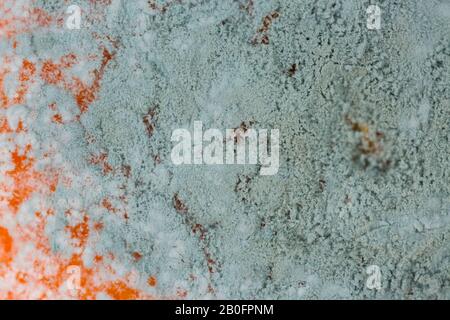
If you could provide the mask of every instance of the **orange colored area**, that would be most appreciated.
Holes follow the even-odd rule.
[[[105,289],[106,293],[114,299],[117,300],[132,300],[139,299],[141,295],[140,294],[138,290],[133,289],[128,286],[122,281],[116,281],[114,282],[108,283],[105,287]]]
[[[27,94],[28,90],[28,83],[34,75],[36,70],[36,69],[35,65],[31,62],[25,59],[24,58],[22,65],[22,66],[19,72],[19,79],[20,83],[13,101],[13,104],[20,104],[24,103],[25,95]]]
[[[30,7],[31,1],[27,6],[23,5],[15,10],[23,13],[20,15],[15,14],[11,7],[15,5],[13,0],[2,0],[0,3],[0,38],[11,38],[20,34],[29,32],[36,27],[50,27],[55,19],[49,14],[40,8],[34,8]]]
[[[43,63],[41,71],[41,78],[49,84],[51,84],[55,85],[63,81],[64,77],[59,65],[56,64],[51,61],[48,60]]]
[[[3,71],[0,71],[0,107],[4,108],[8,108],[19,104],[23,104],[25,100],[25,97],[28,92],[29,88],[29,84],[32,80],[32,78],[36,72],[36,68],[34,64],[27,59],[23,59],[21,67],[18,72],[18,76],[19,84],[13,97],[11,98],[8,97],[4,89],[4,83],[5,77],[11,72],[7,69],[3,69]]]
[[[13,72],[13,62],[18,60],[13,54],[20,48],[20,44],[15,37],[19,34],[44,30],[55,25],[60,20],[39,8],[24,7],[23,12],[28,12],[28,17],[19,17],[14,15],[15,10],[9,9],[15,4],[14,0],[0,0],[0,40],[11,46],[10,56],[0,57],[0,108],[3,112],[0,116],[0,142],[6,142],[7,147],[1,145],[0,154],[0,281],[2,285],[0,292],[0,299],[58,299],[62,298],[83,299],[95,299],[106,295],[114,299],[150,299],[155,298],[138,287],[137,281],[139,275],[134,269],[124,276],[117,274],[111,262],[119,263],[112,253],[95,252],[91,262],[87,263],[84,256],[87,248],[104,230],[103,222],[97,216],[95,222],[87,209],[77,221],[76,215],[67,210],[67,224],[58,230],[62,234],[58,236],[65,246],[64,250],[56,251],[47,235],[50,222],[61,213],[52,208],[48,201],[50,197],[56,197],[57,186],[71,187],[71,180],[60,167],[36,167],[41,160],[51,160],[58,150],[39,150],[40,146],[34,145],[26,126],[29,119],[19,119],[14,129],[5,114],[5,110],[26,104],[30,114],[39,113],[33,99],[27,99],[33,85],[45,84],[57,87],[69,92],[73,97],[81,114],[85,113],[98,96],[104,74],[115,54],[102,47],[101,55],[89,55],[99,59],[97,68],[91,71],[91,81],[83,81],[73,73],[72,68],[81,60],[73,53],[69,53],[56,60],[35,61],[30,59],[19,59],[18,70]],[[107,163],[107,154],[99,154],[91,159],[91,163],[100,165],[104,173],[113,173],[113,168]],[[47,102],[52,113],[52,121],[64,127],[62,115],[57,112],[56,102],[52,101]],[[12,80],[17,84],[15,90],[8,94],[4,84]],[[102,205],[110,211],[115,209],[107,198]],[[150,287],[156,287],[156,278],[152,276],[147,282]],[[186,297],[186,291],[179,291],[174,298]],[[142,257],[140,253],[132,255],[137,261]],[[102,4],[109,4],[110,0],[102,0]],[[117,49],[117,43],[113,43],[113,47]],[[25,144],[16,141],[28,141]],[[109,35],[103,36],[109,40]]]
[[[4,81],[5,77],[8,73],[7,71],[3,70],[4,71],[0,71],[0,106],[4,108],[7,106],[8,102],[8,98],[4,90]]]
[[[88,213],[84,214],[78,223],[68,224],[64,230],[66,237],[66,244],[77,250],[68,259],[53,252],[46,234],[46,227],[48,223],[48,218],[55,215],[54,209],[46,209],[34,213],[34,222],[24,225],[18,224],[12,231],[0,226],[0,280],[9,278],[10,288],[7,292],[0,292],[0,299],[53,299],[57,298],[90,299],[97,299],[99,294],[106,295],[114,299],[150,299],[154,297],[134,287],[128,275],[120,278],[110,266],[113,255],[107,260],[100,254],[96,255],[91,266],[87,267],[84,263],[82,256],[88,245],[92,232],[100,233],[104,227],[101,221],[91,222]],[[5,159],[10,162],[10,168],[2,173],[0,188],[3,194],[0,201],[7,204],[9,210],[0,211],[0,219],[14,220],[19,209],[33,196],[37,196],[44,201],[50,194],[54,193],[60,179],[60,173],[48,167],[45,172],[37,170],[35,166],[37,160],[33,155],[33,146],[29,144],[24,147],[16,146]],[[79,287],[75,290],[64,290],[71,276],[67,271],[74,267],[79,269]],[[1,140],[10,140],[14,131],[9,128],[6,119],[2,119],[0,136]],[[31,245],[35,247],[26,260],[20,259],[18,253],[22,252]],[[106,156],[99,156],[100,163],[106,162]],[[67,214],[72,219],[70,209]],[[51,152],[44,156],[52,156]],[[26,134],[25,128],[21,131]]]
[[[13,168],[5,172],[5,177],[12,180],[12,187],[5,182],[0,182],[0,190],[6,191],[9,195],[0,197],[0,201],[6,201],[12,213],[17,213],[21,205],[30,198],[31,194],[36,191],[39,191],[45,194],[55,190],[58,179],[57,175],[49,173],[46,174],[35,171],[33,167],[35,160],[29,154],[31,150],[31,145],[27,145],[22,151],[18,147],[10,153],[10,158]]]
[[[7,229],[0,226],[0,263],[9,263],[12,257],[11,258],[12,245],[13,241]]]
[[[100,83],[103,77],[107,65],[112,59],[114,55],[109,52],[105,47],[103,50],[103,58],[99,69],[94,71],[94,78],[92,84],[88,86],[82,83],[79,79],[75,79],[75,84],[72,89],[75,95],[78,107],[79,107],[81,112],[83,113],[87,111],[90,104],[95,100],[100,88]]]
[[[0,299],[28,299],[32,297],[38,299],[52,299],[64,297],[75,299],[97,299],[99,294],[106,295],[114,299],[151,299],[155,297],[133,287],[130,274],[122,278],[116,275],[110,264],[115,258],[111,253],[106,261],[102,255],[96,255],[92,266],[88,267],[83,263],[82,252],[86,249],[92,229],[89,217],[85,215],[81,222],[66,228],[65,232],[68,238],[73,240],[73,247],[81,250],[72,254],[68,259],[52,252],[45,230],[48,218],[54,215],[52,209],[45,212],[35,212],[36,222],[28,226],[18,226],[16,232],[17,236],[14,240],[6,228],[0,227],[0,263],[0,282],[3,277],[11,279],[9,275],[13,275],[14,281],[9,292],[0,292]],[[24,262],[16,264],[16,258],[13,254],[13,243],[17,252],[21,251],[31,244],[35,246],[33,252]],[[69,271],[73,269],[77,270],[78,280],[74,289],[70,290],[67,288],[72,276]]]
[[[62,116],[59,114],[55,114],[54,116],[53,114],[52,121],[55,123],[62,124],[63,122]]]
[[[86,215],[83,217],[83,221],[78,224],[74,226],[67,226],[66,228],[70,233],[71,238],[75,240],[77,240],[77,246],[80,247],[85,247],[89,234],[89,225],[88,223],[89,219]]]
[[[13,212],[17,212],[18,208],[24,201],[28,199],[29,195],[33,192],[33,188],[28,181],[33,178],[33,174],[30,170],[33,163],[33,159],[27,158],[27,154],[31,146],[27,146],[25,153],[21,155],[17,149],[11,153],[11,160],[14,165],[14,169],[5,173],[12,178],[14,182],[12,191],[12,195],[9,199],[8,203]]]
[[[8,123],[7,119],[0,116],[0,134],[14,133],[18,133],[24,131],[23,123],[22,120],[19,120],[18,125],[16,129],[11,128]]]
[[[107,66],[109,62],[113,59],[114,55],[105,48],[103,48],[102,57],[99,68],[92,71],[93,77],[91,84],[87,84],[82,81],[76,76],[69,77],[64,73],[73,66],[74,66],[77,61],[76,55],[72,53],[62,57],[58,63],[48,60],[44,61],[41,69],[40,76],[46,83],[60,87],[72,93],[76,103],[81,113],[88,111],[89,106],[96,99],[101,86],[100,84]]]

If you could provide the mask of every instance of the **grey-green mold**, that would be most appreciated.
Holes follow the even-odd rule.
[[[114,1],[105,10],[105,18],[95,22],[84,21],[80,31],[49,34],[35,34],[30,47],[38,58],[47,54],[58,57],[70,50],[87,54],[96,49],[91,33],[108,34],[119,42],[114,59],[105,72],[98,98],[76,124],[63,127],[72,137],[63,143],[60,131],[35,126],[36,135],[61,141],[61,157],[80,173],[79,183],[65,189],[61,185],[54,196],[56,208],[61,210],[48,232],[56,250],[65,251],[56,236],[63,226],[63,210],[75,193],[93,218],[104,221],[105,227],[97,241],[89,245],[92,252],[112,252],[127,266],[158,278],[157,295],[172,295],[177,287],[186,289],[190,298],[264,298],[282,299],[353,298],[450,298],[450,148],[450,2],[442,0],[417,1],[301,0],[191,0],[173,1],[164,12],[151,9],[146,1]],[[280,168],[276,176],[259,176],[257,166],[173,166],[170,158],[172,130],[179,128],[191,128],[195,120],[203,121],[206,128],[234,128],[251,120],[254,128],[279,129],[281,133]],[[86,154],[104,149],[113,168],[129,166],[130,176],[102,174],[101,169],[88,163]],[[114,197],[126,192],[128,220],[112,215],[98,205],[104,197]],[[366,8],[375,3],[382,9],[381,30],[368,30]],[[382,290],[371,290],[366,287],[368,265],[380,266]],[[45,87],[41,94],[58,96],[67,108],[76,108],[71,96]],[[60,1],[40,1],[47,10],[64,10]],[[265,16],[278,12],[266,31],[260,32]],[[154,128],[150,136],[143,118],[150,110],[154,110],[150,120]],[[94,176],[95,187],[85,187],[82,174]],[[135,263],[130,255],[133,250],[142,253],[142,259]],[[85,140],[86,134],[95,137],[95,142],[88,144]],[[269,44],[258,41],[265,33]],[[77,1],[80,6],[88,7],[88,1]]]

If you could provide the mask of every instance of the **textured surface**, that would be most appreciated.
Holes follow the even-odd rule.
[[[450,0],[377,1],[382,11],[382,30],[367,30],[366,8],[374,2],[357,0],[240,0],[76,1],[83,11],[81,30],[64,29],[65,11],[71,2],[56,0],[0,0],[0,298],[269,298],[306,299],[329,298],[450,298]],[[192,127],[194,121],[203,121],[206,128],[275,128],[281,131],[280,168],[276,176],[259,176],[257,166],[174,166],[170,160],[172,130]],[[381,269],[382,290],[368,290],[366,267],[377,264]],[[75,293],[66,289],[67,267],[81,268],[81,282]]]

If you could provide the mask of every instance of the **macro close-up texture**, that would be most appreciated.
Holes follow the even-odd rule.
[[[450,299],[450,0],[135,0],[0,0],[0,299]],[[279,164],[275,173],[261,174],[262,164],[174,164],[172,133],[180,128],[193,132],[195,123],[201,123],[204,130],[279,130]],[[371,25],[370,14],[376,14],[379,24]],[[236,137],[236,145],[247,141]]]

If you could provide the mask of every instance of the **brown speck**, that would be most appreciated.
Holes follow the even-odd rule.
[[[189,276],[189,280],[192,281],[193,281],[197,280],[197,276],[193,275],[195,274],[190,274]]]
[[[148,285],[152,287],[155,287],[157,284],[157,280],[155,276],[150,276],[147,281]]]
[[[98,232],[102,230],[104,226],[102,222],[96,222],[94,225],[94,230],[98,231]]]
[[[268,45],[269,43],[269,37],[266,35],[264,35],[261,40],[261,43],[265,45]]]
[[[174,208],[175,208],[177,212],[184,214],[188,212],[188,209],[184,203],[180,198],[177,192],[173,197],[173,202]]]
[[[259,43],[266,45],[270,44],[269,43],[269,38],[268,33],[271,26],[273,22],[273,20],[279,18],[280,14],[276,11],[273,11],[264,17],[262,21],[262,26],[258,29],[257,34],[253,39],[251,43],[255,45]]]
[[[265,218],[261,219],[260,226],[261,229],[265,227],[266,225],[265,219],[263,219]]]
[[[167,11],[170,6],[175,3],[182,3],[182,0],[169,0],[166,4],[158,5],[156,0],[148,0],[148,4],[151,9],[157,11],[158,11],[163,14]]]
[[[346,196],[344,200],[345,205],[346,204],[350,204],[351,203],[351,199],[349,195],[346,195]]]
[[[212,259],[211,255],[205,247],[204,249],[204,253],[206,260],[208,268],[208,270],[210,273],[214,273],[214,266],[216,263],[214,259]]]
[[[253,121],[245,121],[241,122],[240,126],[233,129],[235,134],[236,134],[234,138],[234,143],[236,144],[240,143],[243,137],[241,137],[241,134],[245,134],[248,130],[255,122]],[[226,141],[224,138],[224,142]]]
[[[352,129],[353,131],[367,133],[368,131],[368,126],[364,124],[358,123],[353,123],[352,125]]]
[[[345,118],[346,123],[351,126],[353,131],[362,133],[360,141],[357,147],[358,150],[361,155],[376,155],[381,153],[382,149],[381,141],[384,136],[382,132],[376,130],[375,135],[369,130],[369,126],[364,123],[356,122],[352,121],[348,115]]]
[[[108,163],[108,156],[106,152],[102,152],[96,155],[91,155],[89,161],[91,164],[100,165],[102,168],[105,175],[112,172],[113,171],[113,167]]]
[[[248,0],[246,5],[242,4],[240,5],[240,9],[243,10],[244,10],[251,16],[253,15],[254,5],[254,1],[252,0]]]
[[[181,298],[186,298],[188,293],[187,292],[187,291],[182,289],[178,289],[177,292],[177,296]]]
[[[142,257],[142,256],[143,255],[138,252],[133,252],[132,255],[135,261],[139,261]]]
[[[320,179],[319,182],[319,187],[322,192],[323,192],[326,186],[326,181],[322,179]]]
[[[192,232],[195,234],[197,234],[198,232],[200,240],[204,240],[206,235],[206,229],[202,226],[204,225],[199,224],[195,224],[193,228],[192,227]]]
[[[127,165],[123,165],[121,169],[122,169],[122,173],[126,178],[130,178],[131,176],[131,166]]]
[[[158,107],[158,104],[150,109],[146,115],[144,115],[143,120],[145,127],[150,138],[152,136],[156,126],[156,116],[157,112],[156,111]]]
[[[297,64],[295,63],[293,64],[292,64],[290,68],[288,70],[288,74],[291,78],[292,77],[296,74],[297,70]]]

